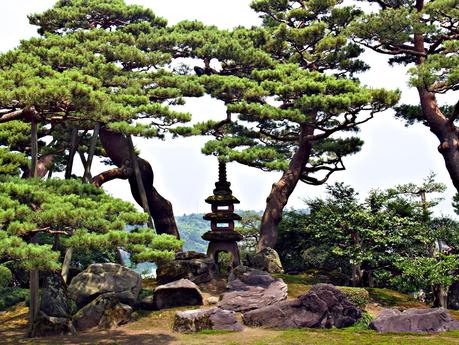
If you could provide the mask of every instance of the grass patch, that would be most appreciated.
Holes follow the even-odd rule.
[[[394,306],[398,306],[407,308],[416,307],[421,307],[425,305],[406,294],[401,293],[393,290],[377,288],[365,288],[369,293],[370,299],[375,302],[380,304],[383,306],[387,306],[391,307]]]

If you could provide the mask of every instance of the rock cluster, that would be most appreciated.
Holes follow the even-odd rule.
[[[361,316],[361,310],[349,302],[343,293],[330,284],[319,284],[312,287],[309,292],[295,300],[282,302],[250,311],[243,314],[243,320],[246,325],[276,328],[341,328],[353,325]]]

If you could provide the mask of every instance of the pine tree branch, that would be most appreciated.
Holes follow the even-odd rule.
[[[132,174],[132,169],[124,166],[120,167],[111,169],[103,172],[93,177],[92,182],[93,186],[100,187],[105,183],[115,179],[128,179]]]

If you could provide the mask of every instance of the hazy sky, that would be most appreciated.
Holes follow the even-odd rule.
[[[343,181],[357,189],[363,197],[371,188],[387,188],[401,183],[420,182],[432,171],[437,173],[438,180],[449,186],[444,200],[438,208],[438,213],[453,214],[451,199],[455,192],[440,155],[437,150],[438,142],[425,126],[417,125],[406,128],[402,122],[393,118],[393,111],[388,111],[362,126],[361,137],[366,142],[361,152],[345,160],[346,171],[336,173],[329,181]],[[203,200],[212,192],[213,184],[217,177],[217,158],[201,155],[200,150],[206,138],[189,138],[169,141],[135,139],[135,144],[141,151],[141,156],[151,162],[155,175],[155,185],[159,192],[173,203],[176,215],[187,213],[208,211],[209,207]],[[174,0],[127,0],[150,8],[173,23],[186,19],[195,19],[224,28],[231,28],[238,25],[250,26],[259,22],[257,16],[249,7],[250,0],[196,0],[192,1]],[[54,4],[55,0],[16,0],[11,2],[3,0],[0,4],[0,53],[17,46],[20,40],[36,35],[36,29],[28,24],[27,14],[45,10]],[[280,173],[268,173],[233,163],[228,166],[228,174],[234,194],[241,200],[240,208],[262,210],[272,184],[280,178]],[[400,67],[392,68],[387,65],[384,57],[368,52],[364,59],[374,68],[360,77],[362,82],[377,87],[398,88],[403,91],[402,102],[409,103],[419,102],[415,90],[408,88],[404,69]],[[206,97],[189,102],[186,109],[192,113],[194,120],[202,120],[211,115],[226,116],[223,104]],[[288,207],[300,208],[305,207],[302,199],[323,195],[324,187],[308,186],[300,183],[290,199]],[[103,186],[113,195],[131,201],[127,181],[114,181]],[[105,167],[95,163],[94,174],[102,171]],[[450,104],[456,101],[457,95],[449,96]]]

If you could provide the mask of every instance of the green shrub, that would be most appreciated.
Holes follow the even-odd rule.
[[[361,320],[360,318],[352,327],[351,326],[352,330],[357,331],[368,330],[369,328],[369,326],[373,319],[373,317],[369,314],[365,312],[362,314]]]
[[[368,292],[368,291],[363,288],[345,287],[343,287],[339,286],[338,289],[346,295],[350,302],[362,309],[364,309],[369,302],[370,302],[370,296]]]
[[[8,286],[12,283],[13,275],[12,277],[12,272],[7,267],[0,265],[0,288],[3,288]]]
[[[28,289],[24,289],[16,288],[4,287],[6,288],[0,288],[0,310],[4,310],[22,301],[24,301],[28,299],[29,293]]]

